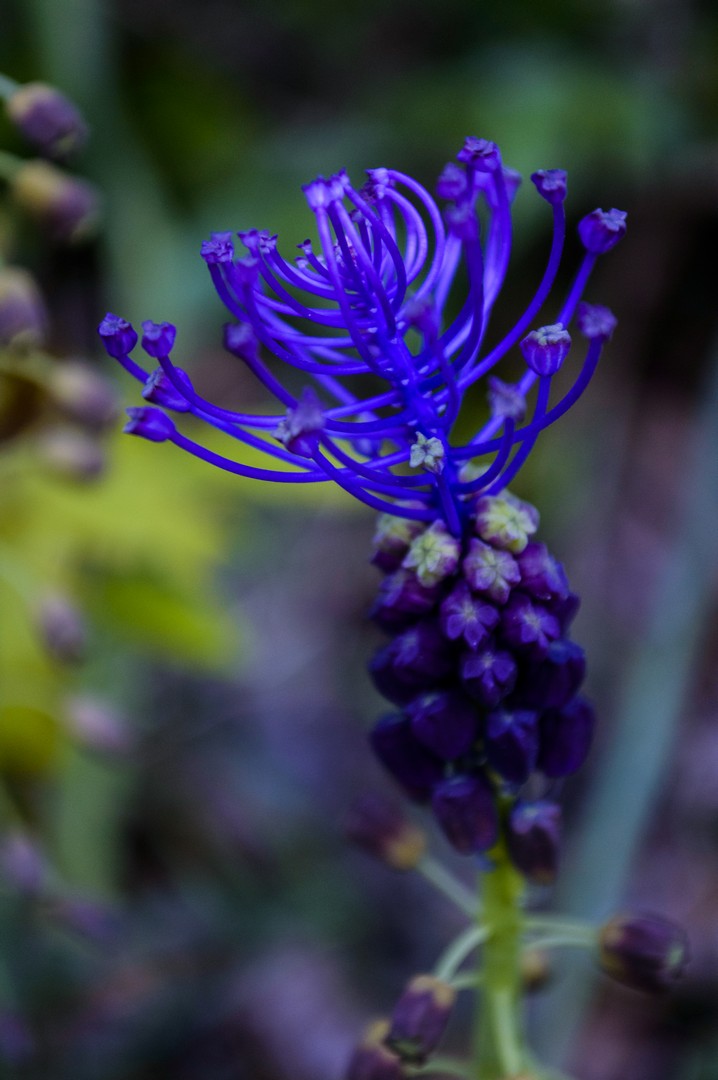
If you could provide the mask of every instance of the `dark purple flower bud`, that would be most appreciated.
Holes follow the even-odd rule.
[[[377,597],[370,611],[370,616],[386,631],[399,630],[407,627],[419,617],[431,611],[437,603],[441,593],[441,584],[429,587],[421,585],[413,572],[400,569],[382,580]]]
[[[598,305],[592,305],[584,302],[578,305],[577,314],[577,323],[582,334],[588,338],[606,340],[610,338],[617,324],[617,319],[607,307]]]
[[[480,172],[493,172],[501,166],[501,155],[498,147],[494,142],[481,138],[470,136],[465,139],[464,145],[457,155],[457,160],[472,165]]]
[[[449,761],[459,757],[469,750],[478,735],[478,716],[476,706],[462,693],[455,691],[439,691],[422,695],[407,705],[406,712],[411,719],[412,732],[419,741],[440,758]]]
[[[106,947],[118,939],[121,928],[121,922],[116,911],[104,903],[77,897],[61,897],[54,900],[48,908],[48,914],[59,926],[97,945]]]
[[[689,952],[687,935],[681,926],[661,916],[650,914],[631,913],[615,915],[599,931],[599,961],[603,970],[617,980],[636,989],[652,992],[665,991],[682,974],[689,958]]]
[[[546,605],[558,620],[561,628],[561,632],[565,634],[568,630],[576,615],[580,607],[580,598],[576,594],[569,592],[567,596],[563,599],[549,601]]]
[[[402,563],[405,569],[414,570],[419,581],[427,587],[435,585],[452,575],[457,569],[461,552],[460,541],[450,533],[443,521],[437,519],[414,539]]]
[[[44,302],[33,277],[25,270],[13,267],[5,267],[0,272],[0,346],[8,346],[14,348],[32,348],[41,345],[44,340],[47,318]]]
[[[502,778],[513,784],[523,784],[535,768],[539,745],[538,713],[532,711],[500,709],[490,713],[486,718],[485,737],[485,751],[490,764]]]
[[[540,745],[538,767],[548,778],[558,778],[572,774],[583,764],[590,748],[595,724],[595,714],[593,708],[586,699],[578,697],[562,708],[549,710],[542,714],[540,722]]]
[[[43,432],[36,444],[36,450],[41,461],[57,476],[71,480],[88,481],[94,480],[103,474],[105,463],[105,454],[98,440],[81,431],[70,428],[60,428]]]
[[[417,1066],[423,1064],[436,1047],[443,1035],[456,999],[456,992],[450,985],[431,975],[417,975],[409,982],[392,1013],[390,1031],[386,1040],[389,1047],[395,1051],[404,1062]]]
[[[535,660],[543,659],[547,654],[550,643],[560,636],[560,626],[557,618],[543,606],[533,603],[527,595],[515,592],[509,599],[501,615],[501,625],[504,638],[514,649],[527,653]]]
[[[77,107],[54,87],[38,82],[31,82],[20,87],[7,99],[6,110],[9,118],[26,139],[44,156],[62,160],[85,143],[88,133],[87,127]]]
[[[514,687],[517,676],[517,665],[511,654],[492,646],[476,652],[467,652],[461,657],[460,672],[463,685],[472,698],[488,708],[495,708],[500,702]]]
[[[50,376],[48,387],[54,401],[68,417],[92,429],[101,429],[116,420],[118,409],[117,396],[113,385],[105,378],[87,364],[79,361],[67,361],[58,364],[53,370]]]
[[[349,810],[345,822],[345,834],[350,841],[371,855],[395,869],[405,871],[414,868],[422,859],[426,850],[426,838],[424,832],[411,822],[395,802],[376,793],[367,793],[354,801]]]
[[[212,233],[210,239],[202,242],[201,249],[201,256],[205,261],[209,265],[225,263],[231,263],[233,259],[234,255],[233,233],[231,232],[220,232]]]
[[[529,537],[537,531],[540,519],[538,511],[531,505],[505,492],[501,495],[480,497],[477,501],[475,511],[475,531],[480,538],[496,548],[518,554],[523,551],[529,541]]]
[[[321,404],[315,392],[309,387],[304,387],[296,407],[288,410],[286,417],[274,431],[274,436],[291,452],[303,457],[311,457],[316,451],[321,433],[325,425],[325,419]]]
[[[123,428],[123,432],[141,437],[153,442],[163,442],[169,439],[175,434],[176,428],[171,419],[159,409],[151,407],[133,407],[125,410],[130,418]]]
[[[557,804],[541,800],[533,802],[518,802],[512,807],[508,821],[507,839],[508,849],[515,866],[528,878],[537,884],[548,885],[555,880],[558,870],[561,830],[561,808]]]
[[[45,646],[52,656],[63,663],[78,663],[84,659],[87,647],[87,630],[81,614],[69,600],[58,594],[52,594],[43,598],[39,606],[37,617],[38,630]]]
[[[469,544],[469,551],[463,562],[463,572],[471,588],[476,592],[486,596],[498,604],[505,604],[509,597],[512,587],[520,582],[520,572],[515,559],[508,551],[503,551],[472,537]]]
[[[442,602],[440,612],[440,625],[443,633],[451,641],[462,639],[470,649],[477,649],[488,637],[499,621],[499,612],[494,606],[474,596],[465,581],[460,581],[449,596]]]
[[[542,327],[529,333],[520,343],[520,347],[525,360],[530,369],[540,376],[551,376],[558,371],[568,354],[571,344],[571,339],[563,324],[558,323]]]
[[[377,1021],[370,1025],[358,1047],[353,1052],[345,1075],[344,1080],[403,1080],[405,1073],[402,1061],[395,1052],[385,1045],[385,1041],[388,1035],[390,1026],[387,1021]]]
[[[6,881],[14,889],[28,897],[36,897],[42,892],[47,878],[47,863],[36,842],[25,832],[16,830],[6,834],[0,841],[0,871]]]
[[[179,393],[162,368],[157,368],[149,377],[142,391],[143,398],[153,404],[179,412],[187,412],[192,408],[189,401]],[[192,384],[186,372],[180,368],[174,368],[175,372],[180,383],[186,387],[188,391],[192,391]]]
[[[383,513],[378,516],[372,544],[373,555],[371,559],[372,563],[385,572],[390,572],[399,568],[414,539],[427,528],[423,522],[402,518],[387,513]]]
[[[489,389],[488,398],[492,417],[496,419],[508,419],[518,422],[524,419],[526,412],[526,401],[517,386],[505,383],[496,376],[490,376],[488,382]]]
[[[380,693],[398,704],[405,704],[423,690],[433,689],[451,670],[451,658],[447,642],[432,621],[424,620],[395,637],[393,641],[376,653],[370,665],[370,671]]]
[[[604,211],[598,208],[581,220],[578,227],[579,236],[588,253],[601,254],[608,252],[622,239],[626,231],[626,212],[615,209]]]
[[[462,854],[474,854],[488,850],[497,842],[499,828],[499,820],[492,787],[483,775],[460,775],[444,780],[435,788],[432,798],[432,806],[440,826],[451,843]]]
[[[257,359],[259,346],[259,342],[253,329],[248,322],[235,324],[229,323],[224,325],[224,347],[234,355],[246,362],[252,363]]]
[[[521,589],[535,599],[547,603],[551,601],[563,601],[569,596],[569,586],[563,567],[549,552],[545,544],[532,542],[516,557],[521,575]]]
[[[578,644],[566,639],[560,639],[551,643],[545,658],[532,673],[532,697],[536,708],[560,709],[574,698],[585,678],[586,668],[585,652]]]
[[[456,201],[460,200],[468,192],[468,181],[465,171],[451,161],[446,165],[438,179],[436,189],[439,198]]]
[[[99,194],[94,186],[85,181],[67,174],[48,162],[33,160],[23,164],[13,176],[10,182],[10,189],[14,200],[19,207],[48,231],[52,239],[60,243],[71,243],[81,242],[89,238],[95,233],[100,218],[100,205]]]
[[[138,335],[130,323],[121,317],[108,312],[97,329],[107,352],[111,357],[118,358],[128,355],[134,348],[138,339]]]
[[[383,765],[402,786],[412,798],[418,801],[426,801],[437,783],[444,777],[444,763],[416,739],[412,732],[410,718],[401,714],[389,714],[380,719],[370,733],[369,739],[373,750]]]
[[[539,170],[531,175],[531,179],[540,195],[549,203],[553,205],[559,204],[565,200],[567,191],[567,174],[564,170],[556,169]]]
[[[479,222],[473,205],[469,202],[463,202],[459,204],[450,204],[444,212],[444,217],[449,233],[464,243],[477,241],[479,237]]]
[[[143,330],[142,347],[149,356],[155,359],[168,357],[174,345],[176,336],[176,327],[169,322],[158,323],[148,320],[142,323]]]

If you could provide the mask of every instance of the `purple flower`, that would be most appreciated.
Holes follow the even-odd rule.
[[[462,854],[473,854],[485,851],[492,847],[498,838],[499,820],[492,787],[482,775],[457,775],[441,782],[433,791],[432,806],[440,826],[453,846]]]
[[[443,1034],[456,999],[456,991],[447,983],[431,975],[417,975],[409,982],[392,1012],[391,1025],[386,1044],[401,1057],[402,1061],[416,1065],[422,1064],[438,1044]]]
[[[486,719],[485,740],[485,747],[487,758],[490,764],[502,778],[513,784],[523,784],[535,767],[539,747],[538,714],[532,711],[524,710],[511,711],[502,709],[490,713]]]
[[[588,753],[592,741],[595,724],[595,716],[593,708],[585,699],[578,697],[560,709],[550,709],[541,715],[541,732],[538,768],[549,778],[558,778],[572,774],[582,765]]]
[[[600,931],[599,953],[600,963],[604,971],[619,981],[634,988],[651,992],[665,991],[681,975],[689,957],[688,940],[685,932],[681,926],[659,915],[638,913],[615,915]]]
[[[565,360],[570,327],[597,254],[610,248],[626,230],[622,211],[597,211],[582,220],[580,231],[587,250],[573,289],[548,326],[531,331],[548,298],[560,264],[565,227],[564,204],[566,177],[561,169],[538,170],[531,179],[553,215],[553,237],[544,275],[516,324],[500,339],[489,340],[487,324],[508,270],[511,244],[511,205],[520,177],[502,165],[499,148],[489,140],[470,136],[438,182],[439,199],[449,201],[443,213],[430,193],[412,177],[391,168],[370,169],[365,187],[355,188],[344,171],[306,184],[304,194],[315,221],[319,244],[305,240],[293,262],[281,255],[276,235],[250,228],[237,234],[245,252],[235,253],[235,239],[229,231],[215,233],[202,246],[202,255],[214,285],[232,320],[225,331],[225,346],[248,367],[277,403],[274,410],[252,413],[224,408],[187,389],[169,354],[175,331],[168,323],[146,324],[143,344],[194,416],[268,459],[265,466],[217,453],[178,432],[171,437],[174,444],[214,465],[240,475],[286,483],[335,482],[375,509],[433,527],[439,520],[452,538],[461,537],[477,494],[499,495],[519,470],[541,432],[562,415],[583,392],[597,364],[611,315],[583,319],[589,339],[572,387],[550,402],[552,375]],[[457,444],[452,435],[464,396],[479,379],[491,378],[492,417],[466,441]],[[132,345],[128,324],[112,329],[104,323],[100,333],[109,350],[144,386],[150,373],[128,355]],[[495,368],[521,344],[528,366],[513,388],[496,380]],[[306,387],[299,399],[280,376],[281,364],[298,372]],[[416,574],[425,586],[437,581],[427,555]],[[517,554],[526,543],[531,528],[521,538],[502,541],[496,545]],[[468,282],[464,297],[456,297],[459,279]]]
[[[558,868],[561,827],[561,809],[557,804],[544,800],[533,802],[517,802],[510,810],[507,833],[507,844],[513,862],[526,877],[539,884],[550,884],[555,880]]]
[[[460,581],[449,596],[441,603],[440,622],[442,632],[451,641],[462,639],[470,649],[476,649],[486,640],[499,621],[499,613],[496,607],[474,596],[465,581]]]
[[[497,604],[505,604],[509,597],[512,587],[520,582],[520,571],[515,559],[509,552],[498,550],[494,547],[477,539],[471,539],[468,554],[463,562],[463,568],[466,579],[473,590],[478,593],[486,596]]]
[[[418,801],[423,801],[429,798],[435,785],[441,781],[444,771],[444,763],[417,740],[412,732],[410,719],[402,714],[389,714],[378,721],[370,733],[370,742],[375,753],[383,765],[404,788],[410,796]]]
[[[478,713],[473,702],[459,691],[441,691],[422,695],[407,705],[406,710],[411,719],[411,729],[416,738],[436,755],[444,760],[450,761],[466,753],[475,741],[478,733]]]
[[[516,681],[517,673],[517,663],[509,652],[490,646],[477,652],[468,652],[463,655],[460,666],[461,680],[467,692],[476,700],[487,708],[494,708],[512,689]]]
[[[502,632],[505,639],[515,649],[525,652],[535,659],[541,659],[547,654],[550,643],[558,638],[560,633],[560,627],[557,617],[544,607],[533,602],[528,596],[518,593],[513,593],[502,613]]]
[[[412,571],[400,569],[385,578],[380,585],[378,594],[370,612],[371,617],[385,630],[390,631],[408,627],[421,616],[431,611],[437,603],[441,593],[440,585],[427,587],[422,585]]]

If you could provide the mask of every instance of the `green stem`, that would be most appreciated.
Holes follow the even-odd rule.
[[[411,1073],[411,1077],[418,1076],[425,1076],[439,1074],[455,1076],[463,1078],[463,1080],[471,1080],[471,1073],[467,1063],[453,1059],[436,1057],[430,1062]]]
[[[447,982],[451,980],[464,961],[476,948],[487,940],[490,931],[483,923],[474,926],[470,926],[459,935],[449,946],[437,962],[434,973],[437,979]]]
[[[523,923],[521,904],[524,886],[522,878],[512,866],[502,841],[491,854],[496,867],[483,876],[484,919],[490,931],[483,950],[481,1007],[477,1017],[474,1054],[476,1080],[502,1080],[520,1073],[525,1063],[524,1035],[521,1014],[521,973],[520,969]]]

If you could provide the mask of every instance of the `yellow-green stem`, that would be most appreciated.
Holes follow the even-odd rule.
[[[521,902],[524,886],[523,879],[510,862],[503,841],[490,853],[495,867],[483,875],[483,920],[490,931],[483,948],[481,969],[482,983],[476,1022],[474,1057],[476,1080],[505,1080],[520,1073],[525,1063],[525,1049],[521,1011],[521,976],[520,967],[523,920]]]

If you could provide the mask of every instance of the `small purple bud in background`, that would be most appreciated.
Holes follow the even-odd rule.
[[[521,351],[529,368],[539,376],[551,376],[559,370],[567,356],[571,345],[571,337],[561,323],[545,326],[530,332],[520,343]]]
[[[201,249],[201,256],[208,265],[223,263],[230,263],[234,256],[233,232],[228,232],[217,232],[212,234],[210,239],[202,242]]]
[[[599,255],[608,252],[622,239],[626,232],[626,212],[615,209],[604,211],[598,208],[581,220],[578,227],[579,236],[584,246],[588,252]]]
[[[414,570],[419,581],[425,586],[433,586],[453,574],[458,566],[461,550],[460,542],[448,530],[443,521],[437,520],[414,539],[402,563],[403,568]]]
[[[689,953],[687,935],[681,926],[661,916],[651,914],[630,913],[613,916],[599,931],[599,962],[603,970],[613,978],[633,988],[651,992],[665,991],[682,973],[688,961]]]
[[[492,787],[484,777],[479,775],[460,775],[444,780],[435,787],[432,799],[432,806],[440,826],[454,848],[462,854],[474,854],[488,850],[497,842],[499,827],[498,813]]]
[[[463,572],[470,586],[475,592],[486,596],[497,604],[506,604],[512,588],[520,582],[520,571],[514,557],[507,551],[501,551],[478,539],[471,538],[468,553],[463,562]]]
[[[443,1035],[456,999],[456,992],[450,985],[431,975],[418,975],[411,979],[404,990],[392,1013],[390,1030],[386,1040],[387,1044],[405,1063],[417,1066],[423,1064],[436,1047]]]
[[[591,305],[582,301],[577,308],[577,323],[582,334],[589,339],[595,339],[606,340],[610,338],[617,324],[617,319],[607,307],[598,305]]]
[[[484,746],[488,762],[502,778],[513,784],[523,784],[535,768],[539,746],[538,713],[527,710],[510,710],[501,709],[489,713],[486,719]]]
[[[155,359],[168,357],[174,345],[176,336],[176,328],[173,324],[166,322],[158,323],[148,320],[142,323],[143,334],[141,343],[144,350],[149,356]]]
[[[54,899],[48,904],[47,914],[56,924],[96,945],[105,947],[118,941],[121,929],[121,921],[116,911],[107,905],[96,901],[75,897],[60,897]]]
[[[188,412],[191,408],[189,401],[179,393],[162,368],[157,368],[149,377],[142,391],[143,398],[155,405],[170,409],[177,412]],[[184,370],[176,367],[175,372],[179,381],[188,391],[192,392],[192,383]]]
[[[488,380],[488,399],[492,417],[496,419],[508,419],[519,422],[525,418],[526,412],[526,401],[517,386],[506,383],[496,376],[490,376]]]
[[[466,690],[472,698],[488,708],[495,708],[500,702],[515,686],[517,675],[517,665],[510,653],[493,647],[489,647],[478,651],[464,653],[461,659],[460,668],[461,679]]]
[[[311,387],[304,387],[296,407],[288,410],[286,418],[282,420],[274,432],[274,436],[291,452],[304,457],[311,457],[317,449],[320,435],[325,426],[324,414],[318,397]]]
[[[560,626],[557,618],[543,606],[533,603],[528,596],[515,592],[509,599],[502,613],[501,620],[502,632],[507,642],[514,648],[529,655],[532,659],[539,660],[546,656],[550,643],[560,636]]]
[[[35,446],[40,462],[55,475],[69,480],[85,482],[95,480],[104,472],[106,461],[104,450],[97,439],[81,431],[69,427],[52,429],[44,432],[38,437]]]
[[[51,594],[44,597],[40,602],[37,614],[37,626],[44,644],[50,654],[62,663],[73,664],[81,662],[85,657],[87,646],[87,631],[83,618],[75,606],[66,598],[58,594]]]
[[[382,628],[390,632],[406,628],[419,617],[431,611],[437,603],[441,593],[441,586],[424,587],[417,579],[414,572],[400,569],[389,575],[381,582],[377,596],[371,608],[370,615]]]
[[[508,818],[507,839],[508,849],[514,864],[528,879],[538,884],[547,885],[553,883],[558,871],[561,829],[561,808],[557,804],[541,800],[534,802],[518,802],[512,808]]]
[[[479,223],[472,205],[468,202],[456,205],[451,203],[444,212],[444,218],[449,234],[464,243],[478,242],[479,234]]]
[[[516,555],[522,552],[529,542],[529,537],[537,531],[539,524],[539,514],[535,507],[505,492],[499,496],[483,496],[476,502],[475,521],[475,531],[480,538],[495,547]]]
[[[424,523],[382,512],[378,517],[372,542],[372,555],[371,562],[385,572],[391,572],[399,568],[413,541],[426,527]]]
[[[126,720],[104,700],[90,695],[78,695],[69,699],[65,704],[64,717],[67,728],[74,738],[87,748],[98,753],[114,757],[124,757],[132,750],[134,741]]]
[[[436,191],[439,198],[456,201],[462,198],[468,192],[468,184],[466,172],[454,163],[450,162],[446,165],[437,182]]]
[[[427,801],[434,787],[444,776],[444,763],[417,740],[412,732],[410,719],[402,714],[390,714],[380,719],[370,733],[369,738],[373,750],[386,769],[404,787],[411,797],[418,801]]]
[[[348,1065],[344,1080],[404,1080],[405,1074],[402,1062],[398,1055],[384,1043],[391,1027],[387,1021],[376,1021],[367,1028],[360,1044],[354,1051]]]
[[[569,628],[575,617],[580,607],[581,602],[579,596],[569,591],[568,595],[564,599],[548,601],[547,606],[552,613],[558,620],[562,633],[567,633]]]
[[[440,758],[450,761],[467,752],[478,736],[478,717],[476,707],[469,698],[457,691],[441,691],[422,695],[407,705],[406,712],[411,719],[411,731],[420,742]]]
[[[551,205],[557,205],[565,200],[567,192],[567,174],[564,170],[556,169],[539,170],[531,175],[530,179],[534,184],[539,194]]]
[[[56,88],[39,82],[32,82],[21,86],[6,100],[6,111],[9,119],[31,145],[46,157],[62,160],[85,144],[88,133],[88,129],[77,107]]]
[[[345,820],[345,834],[350,841],[371,855],[395,869],[405,871],[412,869],[420,862],[426,851],[426,837],[423,831],[410,821],[396,802],[376,793],[368,793],[359,797],[352,803]]]
[[[568,581],[562,566],[548,551],[547,546],[541,543],[532,542],[516,557],[521,575],[521,590],[540,602],[561,601],[566,599],[569,593]]]
[[[473,165],[479,172],[493,172],[501,166],[501,156],[498,146],[492,141],[470,135],[465,140],[464,145],[457,155],[457,161]]]
[[[24,163],[15,173],[10,182],[10,190],[15,203],[43,228],[47,229],[50,238],[61,244],[76,244],[91,238],[96,232],[100,216],[100,198],[97,189],[87,182],[64,172],[48,162],[36,160]]]
[[[41,894],[45,885],[48,869],[46,861],[38,845],[25,831],[14,830],[5,834],[0,841],[0,872],[7,883],[13,888],[27,897],[35,897]]]
[[[98,328],[98,332],[107,352],[111,357],[118,358],[128,355],[138,342],[138,335],[130,323],[121,317],[108,312]]]
[[[176,433],[175,425],[167,415],[159,409],[151,407],[133,407],[126,410],[129,420],[122,429],[126,433],[136,435],[153,442],[163,442],[171,438]]]
[[[572,774],[582,765],[588,755],[595,725],[595,713],[588,701],[578,697],[562,708],[548,710],[541,715],[540,728],[540,745],[538,763],[538,767],[548,778],[559,778]]]
[[[442,602],[440,612],[440,624],[443,634],[451,641],[462,639],[470,649],[475,650],[488,639],[492,630],[497,626],[500,616],[496,607],[472,595],[466,581],[459,581],[455,588]]]
[[[258,340],[251,326],[247,323],[229,323],[224,325],[224,347],[231,353],[246,362],[252,363],[257,359],[259,346]]]
[[[532,672],[530,682],[532,694],[537,708],[559,709],[567,705],[578,691],[585,677],[586,671],[585,651],[577,644],[567,639],[560,639],[551,643],[546,656],[539,666]]]
[[[68,417],[94,430],[100,430],[115,420],[118,414],[117,396],[111,383],[86,363],[79,361],[65,361],[57,364],[49,377],[49,389],[54,401]]]
[[[425,620],[397,635],[389,644],[378,650],[370,662],[369,669],[379,692],[397,704],[405,704],[423,690],[434,689],[437,683],[450,671],[451,663],[448,644],[432,621]]]
[[[0,346],[22,349],[34,348],[40,346],[45,338],[47,315],[43,298],[32,275],[23,269],[14,267],[6,267],[0,270]]]

